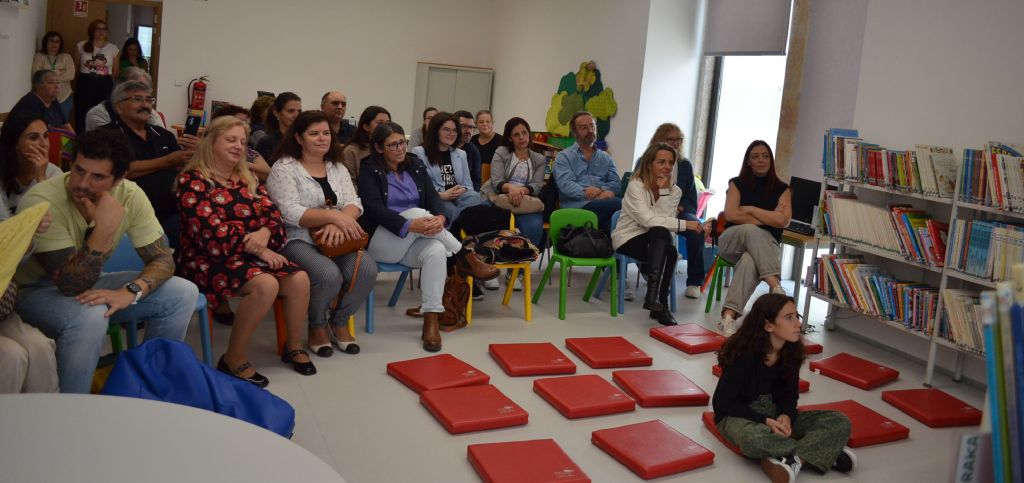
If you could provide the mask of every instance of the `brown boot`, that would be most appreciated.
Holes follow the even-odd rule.
[[[464,276],[471,276],[475,279],[481,281],[487,281],[495,278],[500,274],[500,270],[493,265],[485,263],[474,251],[469,250],[459,257],[456,263],[456,269],[461,272]]]
[[[427,312],[423,314],[424,321],[421,338],[423,342],[423,349],[429,352],[436,352],[440,350],[442,346],[441,336],[439,330],[438,313],[434,312]]]

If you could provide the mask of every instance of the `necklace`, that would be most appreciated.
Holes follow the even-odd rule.
[[[56,62],[59,55],[52,58],[47,54],[46,54],[49,62],[51,66],[51,70],[56,71]]]

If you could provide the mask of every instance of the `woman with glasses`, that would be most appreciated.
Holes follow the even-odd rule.
[[[285,241],[285,228],[279,211],[269,196],[266,187],[248,170],[248,163],[243,162],[248,134],[246,125],[237,118],[225,116],[215,120],[209,125],[197,151],[177,178],[178,206],[181,222],[181,248],[174,253],[178,275],[194,282],[205,295],[210,306],[216,310],[222,298],[240,297],[226,350],[216,369],[263,388],[270,382],[253,368],[247,357],[248,345],[258,324],[272,308],[276,298],[282,297],[287,335],[282,360],[302,375],[313,375],[317,370],[301,345],[302,331],[305,327],[309,300],[309,279],[306,273],[279,253]]]
[[[423,163],[417,158],[406,154],[407,142],[402,128],[397,123],[387,122],[379,125],[371,138],[373,154],[362,161],[358,185],[365,213],[358,221],[371,238],[367,251],[378,262],[403,264],[409,267],[421,268],[422,286],[420,313],[425,317],[421,338],[425,350],[435,352],[441,349],[438,315],[444,311],[442,296],[447,275],[448,257],[456,255],[456,270],[482,280],[491,280],[499,274],[494,266],[483,263],[472,250],[463,248],[462,243],[446,230],[447,219],[444,213],[445,208]]]
[[[272,198],[280,209],[286,227],[287,241],[281,253],[305,270],[310,278],[310,291],[308,341],[309,348],[320,357],[329,357],[333,354],[332,343],[343,353],[357,354],[361,349],[347,329],[346,322],[366,300],[372,290],[377,274],[376,262],[368,255],[355,252],[330,258],[321,253],[314,238],[327,246],[338,246],[346,241],[364,237],[365,233],[357,221],[364,211],[347,170],[339,162],[340,148],[323,111],[306,111],[298,116],[278,149],[282,156],[275,164],[267,184]],[[337,300],[335,308],[331,309],[332,298]]]
[[[458,119],[452,114],[445,112],[439,112],[432,119],[425,134],[423,145],[411,150],[424,164],[433,183],[434,189],[443,203],[445,216],[450,220],[455,220],[464,209],[481,204],[480,195],[474,190],[466,152],[456,147],[460,134]]]
[[[271,107],[265,112],[265,125],[264,129],[265,135],[259,139],[256,148],[260,155],[272,165],[277,160],[272,156],[294,120],[302,110],[301,98],[293,92],[283,92],[276,97]]]
[[[361,161],[371,154],[370,138],[378,125],[391,121],[390,114],[385,108],[378,106],[368,106],[361,114],[351,141],[345,147],[342,153],[342,163],[348,170],[353,180],[357,180]]]
[[[77,91],[74,101],[76,123],[74,128],[81,130],[85,123],[85,115],[91,108],[109,98],[113,88],[113,78],[118,72],[118,59],[119,49],[107,41],[108,29],[106,22],[97,18],[88,25],[88,39],[77,43],[77,63],[79,67],[79,73],[77,83]]]
[[[34,56],[31,70],[33,74],[40,70],[50,70],[55,72],[60,86],[60,90],[57,99],[65,118],[69,120],[73,104],[71,82],[75,77],[76,71],[73,58],[68,54],[64,52],[64,43],[61,34],[55,31],[50,31],[43,36],[41,48]]]

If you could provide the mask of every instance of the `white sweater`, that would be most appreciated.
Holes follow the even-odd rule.
[[[677,207],[682,196],[682,190],[672,183],[670,194],[661,196],[655,202],[653,196],[639,179],[631,179],[628,185],[622,201],[621,213],[616,226],[612,233],[612,239],[613,247],[617,249],[631,239],[647,232],[650,228],[659,226],[667,229],[671,232],[686,231],[686,220],[679,220],[676,216]]]

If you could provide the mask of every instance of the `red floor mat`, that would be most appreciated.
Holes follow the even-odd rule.
[[[528,423],[528,413],[507,397],[494,386],[488,384],[424,391],[420,396],[420,401],[450,434],[455,434],[524,425]]]
[[[574,374],[576,370],[576,365],[552,343],[537,343],[489,344],[489,352],[492,357],[509,376],[522,376],[568,374]]]
[[[688,406],[703,406],[708,404],[710,396],[704,391],[680,372],[675,370],[620,370],[613,372],[613,380],[638,402],[641,407]]]
[[[429,390],[484,384],[489,383],[489,376],[481,371],[449,354],[442,354],[433,356],[397,362],[391,362],[387,364],[387,373],[418,393]]]
[[[976,408],[936,388],[896,390],[882,392],[882,399],[892,405],[930,427],[973,426],[981,424],[982,412]]]
[[[805,339],[804,340],[805,353],[809,355],[817,354],[821,354],[823,351],[823,347],[821,344],[810,342]]]
[[[713,464],[715,454],[660,420],[654,420],[646,422],[594,431],[592,435],[592,443],[610,455],[642,478],[651,479],[691,470]]]
[[[627,412],[635,410],[635,400],[598,375],[577,375],[570,376],[538,379],[534,381],[533,390],[554,407],[567,418],[571,419]]]
[[[731,443],[725,439],[718,430],[714,418],[714,411],[706,411],[702,413],[702,421],[707,429],[721,442],[729,449],[738,455],[743,456],[738,446]]]
[[[809,391],[810,384],[808,380],[800,379],[799,383],[798,392],[801,393],[805,393]],[[712,366],[712,373],[717,377],[721,377],[722,371],[721,367],[716,364]]]
[[[469,460],[479,476],[486,483],[590,483],[590,479],[568,456],[553,439],[536,440],[468,445],[467,451]]]
[[[717,351],[724,342],[726,338],[720,334],[711,331],[697,324],[688,323],[672,326],[652,328],[649,333],[651,337],[670,345],[689,354],[696,354]]]
[[[566,347],[579,357],[593,369],[645,366],[651,366],[653,358],[622,337],[591,337],[589,338],[569,338],[565,340]]]
[[[858,447],[885,443],[909,438],[909,428],[889,419],[877,412],[852,400],[846,400],[829,403],[799,406],[799,411],[814,410],[834,410],[842,412],[851,420],[852,426],[850,438],[847,444],[851,447]]]
[[[830,357],[809,362],[809,368],[813,371],[817,371],[826,376],[865,390],[869,390],[884,384],[898,379],[899,375],[898,371],[852,355],[847,353],[839,353]]]

